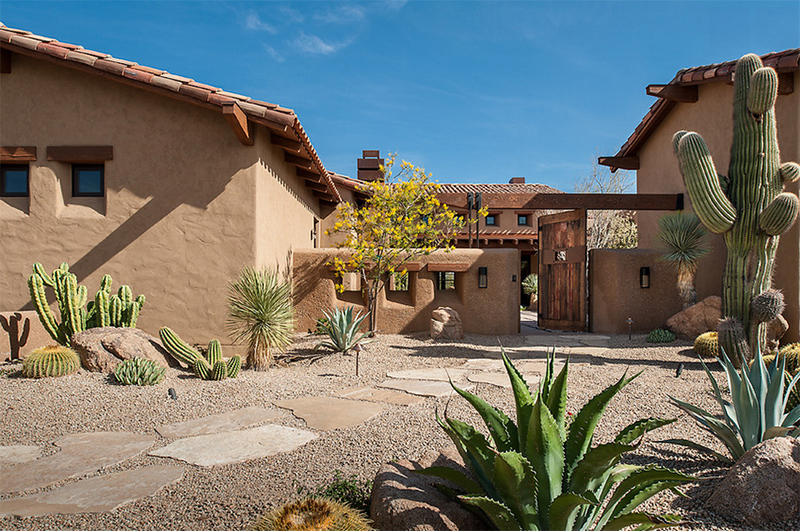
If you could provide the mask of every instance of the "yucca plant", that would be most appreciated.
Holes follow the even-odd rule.
[[[522,282],[522,289],[525,294],[530,296],[529,307],[532,306],[538,296],[538,274],[528,274]]]
[[[670,396],[671,402],[687,413],[727,447],[732,459],[707,447],[686,439],[670,439],[661,442],[683,445],[711,455],[724,462],[735,462],[747,451],[764,440],[779,436],[800,437],[800,427],[796,426],[800,420],[800,405],[789,411],[785,412],[793,388],[800,378],[800,372],[785,387],[784,376],[786,361],[784,357],[773,361],[767,369],[760,351],[756,351],[755,359],[749,368],[745,363],[739,372],[721,347],[721,359],[727,377],[732,403],[723,398],[718,383],[702,359],[700,360],[713,388],[717,400],[723,412],[723,420],[703,409]]]
[[[335,352],[339,352],[346,353],[360,343],[366,343],[370,341],[366,339],[369,335],[369,332],[361,333],[360,328],[362,323],[367,317],[369,313],[362,316],[360,311],[353,317],[354,306],[349,306],[343,311],[336,307],[330,314],[323,311],[325,317],[320,326],[324,334],[328,336],[327,340],[320,341],[314,348],[326,347],[331,349]]]
[[[633,512],[637,506],[662,490],[674,488],[695,478],[665,468],[620,464],[622,455],[637,448],[637,441],[647,432],[673,422],[666,419],[650,418],[637,421],[622,430],[611,443],[591,447],[594,431],[610,400],[633,379],[625,376],[589,401],[568,425],[566,418],[568,360],[559,374],[554,376],[554,352],[549,353],[546,371],[535,398],[519,372],[502,351],[502,357],[511,382],[516,404],[517,425],[502,412],[480,398],[453,385],[454,389],[474,407],[485,422],[491,441],[475,428],[457,419],[435,417],[453,442],[475,479],[448,467],[430,467],[421,472],[447,479],[459,486],[462,492],[449,492],[462,502],[478,508],[493,527],[502,530],[552,531],[617,530],[633,525],[642,530],[672,526],[681,523],[677,516]]]
[[[282,279],[276,270],[270,268],[258,271],[246,266],[237,280],[230,284],[229,311],[226,323],[235,341],[248,344],[248,366],[256,370],[268,370],[275,352],[284,352],[291,342],[294,325],[294,313],[291,295],[291,283]]]
[[[711,250],[704,244],[703,240],[707,232],[696,215],[692,213],[676,212],[662,216],[658,221],[659,229],[657,238],[664,250],[663,260],[673,264],[677,271],[677,288],[684,301],[684,309],[697,302],[697,295],[694,284],[694,280],[700,258]]]

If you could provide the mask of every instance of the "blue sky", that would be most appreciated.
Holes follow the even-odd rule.
[[[294,109],[327,169],[355,177],[356,160],[364,149],[398,152],[400,157],[423,166],[440,182],[507,182],[513,175],[571,192],[576,181],[588,174],[597,155],[614,155],[655,100],[644,93],[646,84],[669,82],[679,69],[735,59],[748,52],[762,53],[800,47],[800,5],[799,1],[701,2],[680,1],[510,2],[401,1],[345,2],[199,2],[50,2],[1,0],[0,19],[4,24],[100,51]]]

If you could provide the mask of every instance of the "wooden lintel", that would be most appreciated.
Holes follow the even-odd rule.
[[[12,55],[10,51],[6,49],[2,49],[0,52],[0,73],[5,74],[11,74],[11,69]]]
[[[427,267],[428,271],[435,272],[467,272],[470,268],[470,263],[458,263],[454,262],[434,263],[428,262]]]
[[[788,95],[794,93],[794,72],[786,72],[778,74],[778,95]]]
[[[640,166],[640,162],[638,156],[634,156],[620,157],[612,156],[610,157],[599,157],[597,162],[601,165],[608,166],[613,168],[631,170],[638,170]]]
[[[651,84],[646,87],[646,91],[648,95],[683,103],[694,103],[698,101],[698,85],[692,85],[683,86],[679,85],[659,85]]]
[[[324,184],[314,180],[306,179],[305,182],[306,186],[314,190],[325,191],[327,191],[327,186]]]
[[[296,170],[296,174],[300,177],[305,179],[312,180],[318,182],[323,182],[321,174],[303,168],[297,167]]]
[[[4,146],[0,148],[0,162],[6,163],[27,162],[36,161],[37,153],[36,146]]]
[[[293,164],[301,168],[309,169],[309,170],[313,168],[313,164],[312,160],[287,152],[284,153],[284,158],[286,162]]]
[[[237,102],[223,104],[223,115],[237,138],[243,145],[250,146],[254,146],[254,141],[252,125],[249,121],[246,114]]]
[[[295,153],[301,153],[302,143],[296,140],[274,134],[271,134],[271,142],[276,145],[286,150],[291,151]]]
[[[71,163],[100,163],[106,161],[113,160],[113,146],[47,146],[47,160]]]
[[[601,210],[666,211],[680,210],[684,208],[683,194],[566,194],[535,194],[526,206],[535,209],[580,209]]]

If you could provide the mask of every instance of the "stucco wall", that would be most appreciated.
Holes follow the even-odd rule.
[[[138,325],[152,334],[166,324],[190,342],[208,342],[213,336],[227,343],[224,321],[227,305],[227,285],[245,265],[285,264],[291,247],[311,247],[310,232],[318,203],[283,159],[283,153],[270,144],[267,130],[256,130],[256,147],[241,145],[220,113],[84,73],[15,54],[12,74],[3,74],[0,98],[3,125],[0,136],[2,146],[37,146],[37,160],[30,163],[30,197],[21,210],[10,201],[0,201],[0,312],[30,308],[26,282],[33,262],[41,261],[49,272],[65,260],[93,296],[104,273],[112,274],[115,288],[124,283],[131,285],[135,294],[143,293],[148,297]],[[114,159],[105,163],[106,196],[82,205],[71,197],[70,164],[46,160],[47,145],[112,145]]]
[[[383,333],[405,333],[429,330],[431,311],[440,306],[447,306],[456,310],[461,317],[466,332],[482,334],[513,334],[519,332],[519,255],[517,250],[483,250],[457,249],[449,253],[439,251],[418,260],[422,265],[420,272],[410,272],[410,290],[406,292],[390,292],[384,290],[378,300],[377,327]],[[336,279],[327,264],[333,256],[346,256],[347,250],[320,249],[311,251],[298,251],[293,254],[293,271],[296,312],[296,328],[301,331],[313,329],[324,310],[352,305],[364,310],[365,300],[360,292],[337,293],[335,289]],[[436,289],[436,274],[428,270],[427,263],[469,263],[469,271],[456,274],[456,290],[443,292]],[[478,267],[488,267],[488,288],[478,288]],[[512,281],[512,275],[516,275],[516,281]]]
[[[713,157],[717,171],[726,175],[728,170],[732,137],[733,86],[722,82],[699,85],[698,103],[678,103],[639,151],[640,167],[637,173],[637,192],[642,193],[687,193],[670,143],[674,133],[680,130],[696,131],[703,136]],[[773,286],[783,291],[787,304],[784,315],[791,326],[784,341],[800,341],[800,225],[796,224],[781,237],[777,256]],[[776,104],[777,129],[782,161],[800,161],[800,90],[800,76],[796,73],[794,78],[795,90],[791,95],[779,95]],[[699,297],[721,294],[721,280],[725,264],[726,248],[721,235],[708,235],[713,252],[702,263],[698,271],[696,281]],[[664,213],[654,212],[638,212],[637,217],[640,246],[644,248],[656,247],[657,219]],[[800,183],[796,182],[786,186],[786,190],[798,193]],[[687,210],[693,210],[687,194]]]
[[[660,252],[650,249],[629,249],[621,250],[597,249],[591,251],[589,260],[590,274],[590,330],[595,333],[620,334],[628,332],[627,317],[633,318],[632,331],[637,332],[649,332],[658,328],[663,328],[667,319],[682,309],[682,303],[676,287],[677,276],[672,266],[658,259]],[[650,267],[650,288],[640,288],[639,277],[641,267]]]

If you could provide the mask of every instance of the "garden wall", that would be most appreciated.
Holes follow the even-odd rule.
[[[649,332],[657,328],[663,328],[667,319],[682,309],[682,300],[679,296],[676,286],[677,276],[672,266],[658,259],[662,253],[651,249],[629,249],[621,250],[597,249],[591,251],[589,260],[590,276],[589,286],[590,328],[593,333],[619,334],[628,333],[627,317],[633,318],[632,331],[637,332]],[[639,274],[642,267],[650,267],[650,288],[640,288]]]
[[[480,250],[475,249],[457,249],[451,252],[438,251],[429,256],[420,258],[410,265],[408,290],[394,291],[387,286],[379,296],[377,314],[377,329],[384,333],[408,333],[430,330],[431,311],[441,306],[453,308],[461,317],[465,332],[483,334],[515,334],[519,332],[520,276],[519,250],[513,249]],[[317,319],[323,316],[323,310],[329,311],[335,307],[343,308],[352,305],[359,309],[365,310],[365,300],[357,284],[352,286],[353,290],[337,293],[335,285],[338,281],[328,264],[334,256],[347,257],[347,250],[317,249],[313,250],[296,250],[293,254],[293,276],[297,331],[315,329]],[[454,280],[454,289],[441,290],[437,286],[440,275],[445,274]],[[478,270],[481,266],[487,268],[488,284],[486,288],[478,288]]]

